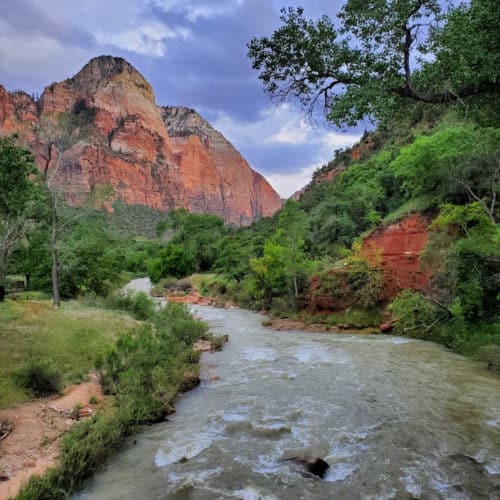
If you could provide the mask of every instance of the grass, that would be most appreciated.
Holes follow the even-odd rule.
[[[65,303],[58,309],[54,309],[49,301],[8,301],[0,304],[0,391],[0,408],[10,407],[28,400],[33,397],[32,393],[20,383],[18,373],[28,364],[47,364],[60,373],[62,385],[81,381],[94,366],[95,360],[113,344],[119,334],[138,323],[127,314],[88,307],[76,301]]]
[[[104,390],[114,396],[114,405],[77,424],[63,437],[59,465],[41,477],[33,475],[17,496],[19,500],[38,499],[63,500],[78,490],[122,442],[124,438],[132,433],[141,425],[161,420],[172,408],[171,404],[178,393],[192,388],[199,383],[196,363],[200,355],[193,356],[192,343],[207,334],[207,326],[202,322],[194,320],[184,304],[170,303],[163,309],[155,310],[150,320],[124,332],[105,352],[99,364],[99,369]],[[129,307],[135,308],[132,300]]]
[[[413,198],[403,204],[394,211],[386,215],[382,220],[382,225],[389,225],[397,222],[404,217],[412,213],[419,213],[424,212],[435,205],[435,201],[427,196],[423,196],[419,197]]]

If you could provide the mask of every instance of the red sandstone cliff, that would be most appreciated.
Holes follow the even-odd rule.
[[[379,297],[379,301],[385,301],[398,295],[402,290],[409,289],[423,291],[429,288],[431,271],[421,266],[420,256],[427,244],[429,235],[428,228],[429,220],[419,214],[412,214],[398,222],[378,229],[373,232],[364,240],[361,250],[362,257],[374,267],[379,269],[382,273],[382,284]],[[348,275],[349,265],[331,271],[338,288],[334,294],[321,293],[322,285],[320,276],[312,276],[309,286],[308,307],[312,312],[323,311],[338,311],[343,310],[350,306]]]
[[[161,108],[157,106],[151,86],[131,65],[121,58],[103,56],[91,60],[75,77],[46,87],[38,103],[23,92],[8,93],[0,85],[0,135],[18,133],[22,141],[34,151],[39,167],[44,168],[48,158],[52,157],[48,167],[54,171],[57,188],[63,192],[69,204],[80,205],[98,186],[111,186],[114,192],[113,199],[120,199],[129,204],[143,204],[162,211],[182,207],[198,213],[208,212],[223,216],[226,222],[245,225],[262,216],[269,216],[282,206],[278,195],[262,176],[255,172],[229,142],[194,111],[183,108]]]
[[[412,214],[394,224],[378,229],[369,235],[364,241],[362,250],[366,259],[380,266],[383,273],[384,283],[382,299],[392,298],[404,289],[425,290],[430,286],[430,270],[421,266],[420,255],[427,245],[429,234],[428,228],[429,220],[420,214]]]
[[[217,188],[225,202],[221,215],[228,220],[235,213],[240,214],[240,221],[234,220],[233,222],[244,224],[258,216],[269,216],[281,207],[281,200],[267,181],[260,175],[251,169],[246,161],[241,155],[223,135],[217,131],[193,109],[182,107],[161,107],[162,116],[172,143],[174,152],[178,159],[181,170],[186,170],[187,175],[192,174],[191,186],[196,186],[200,175],[208,176],[212,179],[217,179],[218,183],[205,199],[211,211],[217,210]],[[204,170],[190,169],[190,165],[195,159],[199,150],[202,156],[206,156],[211,161],[204,163]],[[249,199],[250,203],[242,208],[240,200]]]

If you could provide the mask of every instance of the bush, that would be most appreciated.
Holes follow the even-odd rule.
[[[15,377],[18,385],[30,391],[34,396],[39,397],[46,396],[59,393],[62,386],[61,377],[61,373],[58,368],[48,361],[36,360],[32,360],[25,365],[17,370]]]
[[[441,302],[454,309],[456,314],[469,321],[483,320],[498,315],[499,303],[497,299],[499,264],[500,260],[499,241],[500,234],[480,203],[476,202],[460,206],[448,204],[442,206],[440,213],[431,225],[432,233],[422,259],[433,269],[433,284],[434,292]]]
[[[382,274],[379,268],[371,266],[366,260],[352,258],[346,261],[344,266],[327,267],[315,278],[320,285],[311,293],[311,305],[314,309],[322,297],[332,297],[338,305],[338,309],[349,307],[365,309],[369,309],[375,306],[379,303],[383,282]]]
[[[405,290],[394,299],[390,306],[394,317],[396,319],[395,328],[396,333],[401,334],[412,332],[412,336],[418,336],[419,333],[429,332],[431,328],[439,317],[436,307],[420,293],[412,290]]]
[[[104,305],[109,308],[126,311],[130,313],[140,320],[146,320],[152,317],[156,309],[156,303],[146,293],[129,291],[125,292],[120,291],[108,296],[104,302]]]
[[[292,295],[289,295],[285,297],[273,297],[271,303],[271,315],[274,317],[286,317],[290,315],[290,313],[297,312],[300,308],[300,304],[299,300]]]
[[[196,264],[193,255],[183,247],[170,243],[169,243],[159,252],[158,257],[152,260],[149,266],[148,272],[152,281],[156,283],[162,278],[169,276],[173,276],[179,278],[192,274],[196,269]]]

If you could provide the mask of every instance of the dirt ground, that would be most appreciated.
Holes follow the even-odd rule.
[[[42,474],[49,468],[56,464],[59,450],[58,443],[61,435],[69,429],[74,423],[76,418],[84,418],[90,415],[104,404],[104,397],[96,376],[92,375],[89,382],[67,387],[62,397],[49,399],[41,399],[9,409],[0,410],[0,421],[8,424],[11,429],[10,433],[0,441],[0,500],[4,500],[17,494],[21,486],[34,474]],[[97,402],[91,404],[90,399]]]

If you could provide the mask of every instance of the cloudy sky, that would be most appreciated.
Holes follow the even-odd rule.
[[[158,104],[193,106],[234,144],[256,170],[265,175],[282,197],[286,197],[308,182],[313,171],[331,158],[335,149],[351,145],[358,139],[362,128],[342,131],[333,128],[313,127],[301,118],[301,113],[290,105],[274,106],[263,93],[262,86],[246,55],[246,45],[252,37],[270,35],[279,25],[279,9],[285,5],[299,6],[295,0],[57,0],[0,0],[0,82],[9,90],[21,89],[31,93],[41,93],[45,85],[73,76],[92,57],[107,54],[124,57],[136,67],[153,86]],[[341,0],[304,0],[307,17],[316,18],[323,14],[333,16],[341,4]]]

